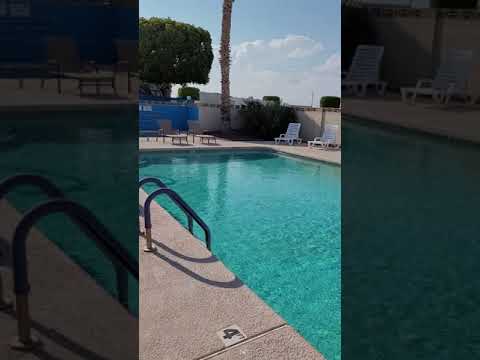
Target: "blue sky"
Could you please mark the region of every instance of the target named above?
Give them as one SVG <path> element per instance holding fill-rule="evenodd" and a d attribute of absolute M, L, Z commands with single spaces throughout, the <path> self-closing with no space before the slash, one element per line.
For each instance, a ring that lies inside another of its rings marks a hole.
<path fill-rule="evenodd" d="M 251 96 L 259 98 L 265 95 L 279 95 L 287 103 L 299 105 L 310 105 L 313 90 L 316 105 L 320 96 L 340 94 L 340 0 L 235 0 L 232 19 L 232 55 L 231 88 L 232 96 L 246 97 Z M 140 0 L 140 17 L 167 17 L 199 26 L 211 32 L 214 49 L 215 59 L 210 75 L 210 83 L 200 87 L 203 91 L 220 92 L 220 76 L 218 60 L 218 47 L 220 39 L 221 25 L 222 0 L 178 0 L 172 1 Z"/>

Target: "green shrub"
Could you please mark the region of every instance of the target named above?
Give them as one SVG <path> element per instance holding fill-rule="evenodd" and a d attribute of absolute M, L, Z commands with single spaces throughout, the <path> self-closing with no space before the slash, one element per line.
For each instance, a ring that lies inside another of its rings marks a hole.
<path fill-rule="evenodd" d="M 280 104 L 281 102 L 281 101 L 280 97 L 276 96 L 264 96 L 263 99 L 263 101 L 268 102 L 274 102 Z"/>
<path fill-rule="evenodd" d="M 272 102 L 265 104 L 257 100 L 250 100 L 239 110 L 239 114 L 245 125 L 244 129 L 248 135 L 265 140 L 271 140 L 280 134 L 285 132 L 289 123 L 298 121 L 296 112 L 293 108 L 274 102 Z"/>
<path fill-rule="evenodd" d="M 332 108 L 339 108 L 340 106 L 341 101 L 339 97 L 331 96 L 325 96 L 320 99 L 320 105 L 321 107 Z"/>
<path fill-rule="evenodd" d="M 200 100 L 200 91 L 198 88 L 192 87 L 182 87 L 178 89 L 178 96 L 181 97 L 185 97 L 185 98 L 189 96 L 194 100 Z"/>

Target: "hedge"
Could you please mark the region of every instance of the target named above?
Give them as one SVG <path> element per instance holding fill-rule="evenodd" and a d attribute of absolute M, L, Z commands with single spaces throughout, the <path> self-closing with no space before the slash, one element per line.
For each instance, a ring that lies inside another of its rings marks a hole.
<path fill-rule="evenodd" d="M 264 96 L 263 99 L 263 101 L 268 102 L 274 102 L 280 104 L 281 100 L 280 97 L 276 96 Z"/>
<path fill-rule="evenodd" d="M 192 87 L 182 87 L 178 89 L 178 96 L 181 97 L 185 97 L 185 98 L 189 96 L 194 100 L 200 100 L 200 91 L 198 88 Z"/>
<path fill-rule="evenodd" d="M 331 96 L 323 96 L 320 101 L 320 105 L 321 107 L 332 108 L 339 108 L 340 106 L 341 101 L 339 97 Z"/>
<path fill-rule="evenodd" d="M 297 113 L 293 108 L 273 102 L 264 103 L 256 100 L 247 100 L 238 112 L 244 123 L 244 130 L 246 134 L 255 138 L 260 138 L 264 140 L 270 140 L 282 133 L 284 133 L 287 128 L 289 123 L 293 122 L 297 122 Z"/>

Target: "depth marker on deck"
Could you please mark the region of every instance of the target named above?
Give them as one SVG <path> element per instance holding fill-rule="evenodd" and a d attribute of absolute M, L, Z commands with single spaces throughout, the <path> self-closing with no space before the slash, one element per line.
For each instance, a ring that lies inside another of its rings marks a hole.
<path fill-rule="evenodd" d="M 232 325 L 228 327 L 217 332 L 217 334 L 220 338 L 226 347 L 228 347 L 236 344 L 246 339 L 247 337 L 239 327 L 238 325 Z"/>

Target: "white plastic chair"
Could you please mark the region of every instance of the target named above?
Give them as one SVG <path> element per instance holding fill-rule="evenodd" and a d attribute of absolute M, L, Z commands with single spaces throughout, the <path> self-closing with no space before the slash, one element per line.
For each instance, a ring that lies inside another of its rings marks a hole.
<path fill-rule="evenodd" d="M 366 94 L 368 86 L 374 85 L 379 95 L 384 95 L 386 89 L 387 83 L 380 80 L 380 66 L 384 52 L 384 46 L 364 45 L 359 45 L 356 49 L 349 71 L 343 74 L 342 75 L 342 86 L 356 95 L 361 96 L 367 95 Z"/>
<path fill-rule="evenodd" d="M 338 139 L 339 125 L 327 124 L 326 123 L 324 131 L 321 137 L 317 137 L 313 140 L 308 142 L 308 147 L 319 147 L 325 149 L 337 149 L 341 146 Z"/>
<path fill-rule="evenodd" d="M 419 79 L 415 87 L 405 87 L 401 88 L 402 101 L 406 102 L 410 99 L 411 103 L 415 103 L 417 95 L 424 95 L 431 96 L 435 102 L 447 104 L 453 96 L 458 96 L 462 97 L 467 101 L 470 96 L 470 103 L 476 102 L 476 98 L 470 95 L 468 91 L 468 78 L 470 74 L 473 58 L 473 50 L 449 49 L 442 61 L 438 69 L 434 79 Z"/>
<path fill-rule="evenodd" d="M 275 144 L 278 144 L 284 142 L 289 143 L 287 144 L 292 145 L 295 143 L 301 144 L 302 140 L 299 136 L 301 125 L 300 123 L 290 123 L 285 134 L 282 134 L 278 137 L 273 140 L 275 140 Z"/>

